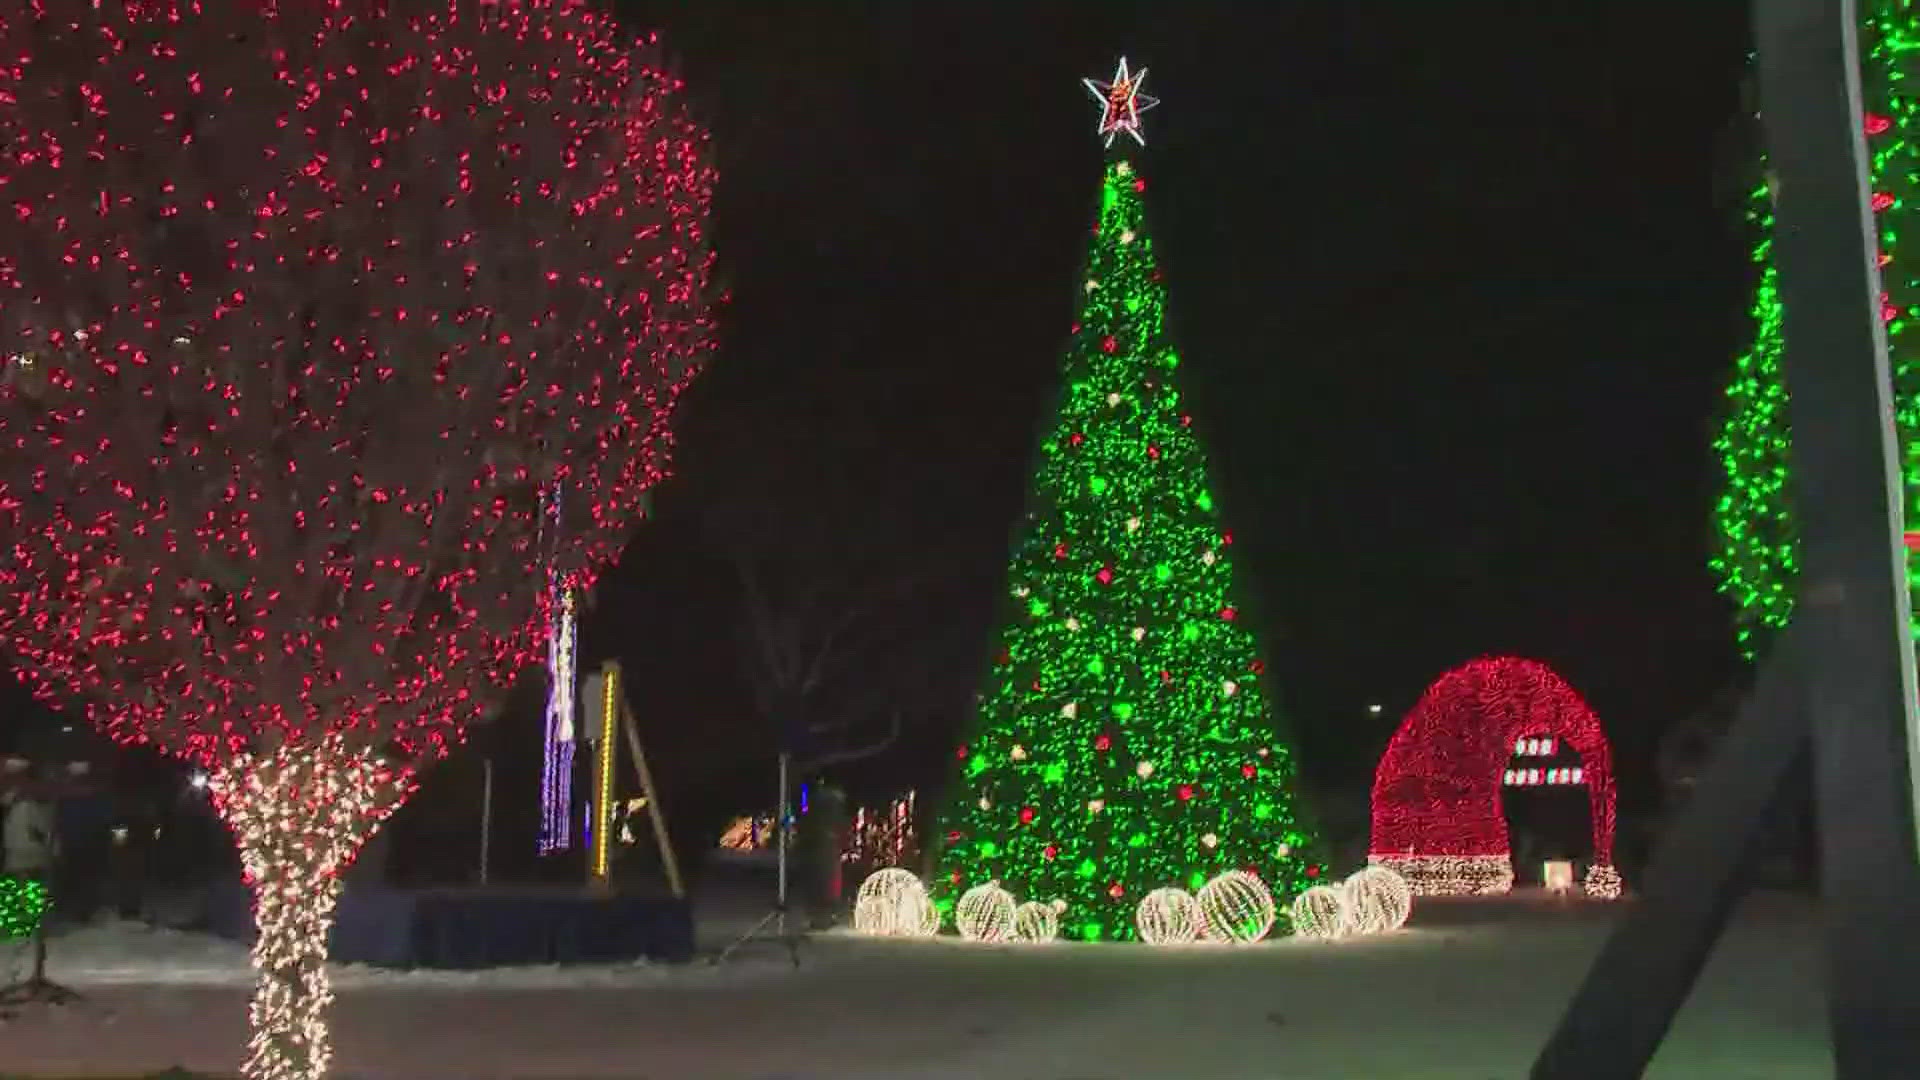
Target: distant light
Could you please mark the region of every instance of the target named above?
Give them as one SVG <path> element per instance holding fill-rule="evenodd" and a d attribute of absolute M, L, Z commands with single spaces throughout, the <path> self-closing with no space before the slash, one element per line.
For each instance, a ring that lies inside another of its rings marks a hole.
<path fill-rule="evenodd" d="M 71 734 L 74 730 L 73 725 L 63 725 L 61 729 L 63 733 Z"/>
<path fill-rule="evenodd" d="M 197 790 L 203 790 L 208 787 L 209 779 L 206 773 L 195 771 L 190 778 L 190 786 Z"/>
<path fill-rule="evenodd" d="M 1379 716 L 1383 711 L 1383 705 L 1376 703 L 1367 705 L 1369 715 Z"/>

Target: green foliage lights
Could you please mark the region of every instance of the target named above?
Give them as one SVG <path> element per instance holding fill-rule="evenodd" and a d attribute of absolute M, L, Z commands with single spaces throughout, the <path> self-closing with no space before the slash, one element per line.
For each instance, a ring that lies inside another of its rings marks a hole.
<path fill-rule="evenodd" d="M 30 937 L 38 927 L 48 907 L 48 894 L 45 886 L 40 882 L 15 876 L 0 876 L 0 941 Z"/>
<path fill-rule="evenodd" d="M 1776 273 L 1771 260 L 1772 213 L 1769 187 L 1755 189 L 1748 217 L 1761 236 L 1753 255 L 1761 273 L 1753 304 L 1755 343 L 1736 363 L 1723 425 L 1715 444 L 1727 481 L 1714 512 L 1718 551 L 1711 561 L 1722 591 L 1736 603 L 1737 637 L 1743 653 L 1751 659 L 1790 618 L 1797 576 L 1797 533 L 1790 501 L 1788 396 L 1781 377 L 1782 325 Z M 1888 337 L 1906 516 L 1910 522 L 1920 515 L 1920 363 L 1920 343 L 1912 332 L 1920 312 L 1920 260 L 1903 250 L 1899 238 L 1920 205 L 1920 102 L 1906 86 L 1920 51 L 1920 19 L 1912 0 L 1870 0 L 1863 4 L 1863 84 L 1867 112 L 1863 122 L 1868 140 L 1883 280 L 1882 314 Z M 1909 552 L 1909 581 L 1920 580 L 1915 553 Z"/>
<path fill-rule="evenodd" d="M 1247 869 L 1288 897 L 1319 876 L 1311 838 L 1296 812 L 1291 751 L 1275 740 L 1273 714 L 1251 634 L 1238 619 L 1230 555 L 1232 540 L 1212 514 L 1205 458 L 1171 377 L 1177 363 L 1163 326 L 1164 287 L 1143 222 L 1143 183 L 1123 159 L 1108 164 L 1081 312 L 1066 359 L 1062 407 L 1042 449 L 1024 534 L 1011 563 L 1005 630 L 979 708 L 975 738 L 957 750 L 957 781 L 944 822 L 945 844 L 933 886 L 946 908 L 965 889 L 996 879 L 1022 901 L 1065 902 L 1067 936 L 1090 940 L 1135 938 L 1134 908 L 1149 891 L 1162 886 L 1196 887 L 1225 870 Z"/>

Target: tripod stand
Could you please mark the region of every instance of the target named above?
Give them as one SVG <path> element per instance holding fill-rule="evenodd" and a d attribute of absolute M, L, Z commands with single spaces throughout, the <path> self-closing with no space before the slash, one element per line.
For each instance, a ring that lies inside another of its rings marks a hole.
<path fill-rule="evenodd" d="M 745 944 L 768 936 L 766 932 L 770 927 L 774 932 L 771 936 L 785 947 L 794 968 L 800 967 L 800 940 L 802 935 L 789 921 L 789 851 L 791 831 L 789 827 L 789 797 L 791 753 L 783 749 L 778 758 L 778 792 L 774 825 L 775 834 L 777 876 L 776 897 L 773 906 L 748 930 L 714 956 L 712 963 L 717 965 L 726 961 Z"/>

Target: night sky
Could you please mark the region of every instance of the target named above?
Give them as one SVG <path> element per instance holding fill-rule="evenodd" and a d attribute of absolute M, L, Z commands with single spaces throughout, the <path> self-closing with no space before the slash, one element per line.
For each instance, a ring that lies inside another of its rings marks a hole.
<path fill-rule="evenodd" d="M 774 748 L 738 672 L 738 599 L 722 541 L 798 553 L 882 611 L 873 651 L 855 653 L 835 692 L 852 701 L 867 682 L 892 684 L 910 730 L 892 752 L 855 772 L 875 789 L 939 780 L 986 660 L 1011 538 L 1075 313 L 1103 158 L 1082 76 L 1109 77 L 1119 53 L 1150 69 L 1143 172 L 1194 424 L 1208 446 L 1249 617 L 1275 670 L 1281 708 L 1316 787 L 1361 791 L 1397 719 L 1439 673 L 1478 654 L 1509 651 L 1547 661 L 1589 698 L 1614 740 L 1628 809 L 1651 796 L 1648 754 L 1661 729 L 1740 677 L 1728 612 L 1706 568 L 1717 466 L 1709 446 L 1724 378 L 1747 333 L 1741 87 L 1748 34 L 1744 4 L 790 4 L 631 2 L 623 6 L 681 56 L 693 103 L 713 129 L 722 171 L 715 230 L 731 295 L 721 357 L 690 393 L 679 422 L 678 470 L 587 623 L 585 654 L 626 658 L 637 712 L 672 787 L 745 801 Z M 500 731 L 534 746 L 530 707 Z M 918 589 L 904 601 L 883 595 L 904 572 Z"/>
<path fill-rule="evenodd" d="M 662 29 L 721 148 L 718 238 L 734 294 L 722 358 L 687 401 L 679 469 L 588 631 L 588 652 L 620 651 L 649 684 L 638 696 L 673 743 L 750 723 L 730 650 L 738 618 L 724 561 L 714 553 L 716 507 L 759 499 L 810 541 L 824 528 L 864 551 L 878 534 L 943 579 L 933 598 L 895 613 L 898 635 L 923 638 L 937 670 L 914 734 L 873 769 L 892 777 L 938 778 L 987 654 L 1007 551 L 1075 307 L 1103 154 L 1080 76 L 1108 77 L 1118 52 L 1151 69 L 1143 169 L 1195 426 L 1207 442 L 1250 613 L 1277 670 L 1282 707 L 1317 786 L 1361 790 L 1396 720 L 1441 671 L 1483 652 L 1512 652 L 1548 661 L 1591 701 L 1615 741 L 1628 801 L 1650 797 L 1648 756 L 1659 731 L 1741 676 L 1727 611 L 1706 568 L 1717 465 L 1709 448 L 1722 386 L 1745 335 L 1750 239 L 1743 231 L 1745 5 L 803 5 L 631 5 L 637 23 Z"/>

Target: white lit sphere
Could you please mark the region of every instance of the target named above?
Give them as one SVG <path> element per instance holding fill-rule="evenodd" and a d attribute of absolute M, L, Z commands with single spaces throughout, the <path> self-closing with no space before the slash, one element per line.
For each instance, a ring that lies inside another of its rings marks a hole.
<path fill-rule="evenodd" d="M 1152 891 L 1143 898 L 1136 910 L 1136 924 L 1143 942 L 1153 945 L 1166 945 L 1188 943 L 1197 939 L 1201 930 L 1201 913 L 1195 898 L 1180 888 L 1166 887 Z"/>
<path fill-rule="evenodd" d="M 1290 911 L 1295 934 L 1304 937 L 1330 940 L 1341 936 L 1347 932 L 1347 915 L 1341 889 L 1323 885 L 1307 888 L 1295 900 Z"/>
<path fill-rule="evenodd" d="M 1202 918 L 1202 935 L 1210 940 L 1232 943 L 1252 943 L 1262 939 L 1271 931 L 1277 912 L 1270 890 L 1258 877 L 1245 871 L 1233 870 L 1217 876 L 1200 890 L 1196 899 Z"/>
<path fill-rule="evenodd" d="M 1618 899 L 1624 891 L 1623 879 L 1613 865 L 1595 864 L 1590 866 L 1583 882 L 1583 890 L 1587 896 L 1597 899 Z"/>
<path fill-rule="evenodd" d="M 1013 939 L 1015 931 L 1015 902 L 1013 897 L 995 881 L 968 890 L 960 897 L 955 910 L 955 925 L 961 936 L 969 940 L 991 943 L 1005 942 Z"/>
<path fill-rule="evenodd" d="M 1031 901 L 1018 905 L 1014 913 L 1015 936 L 1018 941 L 1032 943 L 1048 942 L 1056 939 L 1059 931 L 1059 915 L 1053 905 Z"/>
<path fill-rule="evenodd" d="M 919 879 L 910 872 L 899 868 L 887 868 L 875 872 L 866 879 L 858 890 L 854 912 L 854 927 L 857 932 L 879 936 L 900 937 L 930 937 L 937 933 L 940 919 L 938 911 Z"/>
<path fill-rule="evenodd" d="M 1412 892 L 1406 880 L 1391 868 L 1375 865 L 1364 868 L 1347 878 L 1342 887 L 1342 898 L 1350 932 L 1362 934 L 1384 933 L 1400 929 L 1409 917 L 1412 905 Z"/>

